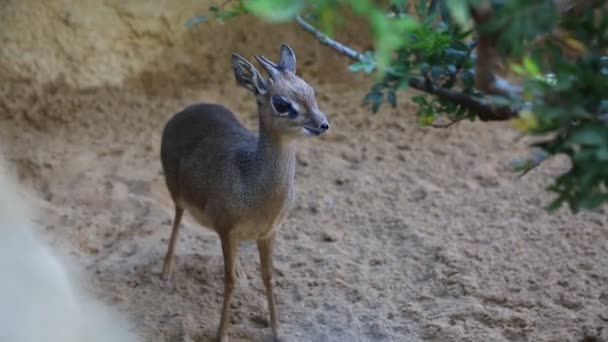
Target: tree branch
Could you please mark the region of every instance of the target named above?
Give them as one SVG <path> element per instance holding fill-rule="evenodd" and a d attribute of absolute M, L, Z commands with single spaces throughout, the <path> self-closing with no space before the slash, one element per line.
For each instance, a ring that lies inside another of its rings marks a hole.
<path fill-rule="evenodd" d="M 504 107 L 495 107 L 483 100 L 464 93 L 440 87 L 436 87 L 432 83 L 419 78 L 411 78 L 408 82 L 411 87 L 420 91 L 428 93 L 452 102 L 474 112 L 483 121 L 504 121 L 518 116 L 518 112 L 512 108 Z M 300 16 L 296 16 L 296 21 L 300 27 L 312 35 L 322 44 L 355 61 L 363 61 L 365 58 L 363 54 L 329 37 L 309 23 Z"/>
<path fill-rule="evenodd" d="M 549 158 L 549 154 L 543 150 L 536 150 L 533 154 L 526 162 L 527 163 L 523 169 L 521 171 L 517 178 L 520 179 L 522 178 L 531 171 L 540 166 L 543 162 Z"/>
<path fill-rule="evenodd" d="M 445 129 L 450 127 L 466 119 L 468 117 L 464 116 L 459 118 L 458 118 L 448 122 L 449 123 L 443 124 L 432 124 L 428 125 L 434 128 L 441 128 Z"/>
<path fill-rule="evenodd" d="M 408 83 L 413 88 L 436 96 L 466 108 L 477 114 L 480 120 L 485 121 L 505 121 L 518 116 L 518 111 L 508 107 L 495 107 L 482 99 L 474 97 L 471 95 L 448 89 L 434 86 L 431 82 L 427 82 L 420 78 L 411 78 Z"/>
<path fill-rule="evenodd" d="M 475 64 L 475 87 L 479 90 L 487 94 L 508 96 L 520 94 L 521 90 L 520 87 L 512 84 L 508 81 L 498 76 L 495 72 L 495 70 L 501 57 L 497 49 L 497 42 L 501 32 L 485 32 L 479 28 L 492 20 L 494 16 L 494 12 L 490 0 L 484 0 L 470 9 L 473 20 L 475 24 L 478 36 L 477 45 L 477 56 Z"/>
<path fill-rule="evenodd" d="M 363 54 L 354 49 L 347 46 L 331 38 L 323 33 L 298 15 L 295 19 L 299 26 L 309 33 L 313 35 L 320 43 L 329 47 L 335 50 L 341 54 L 353 60 L 358 61 L 362 61 L 365 59 Z"/>

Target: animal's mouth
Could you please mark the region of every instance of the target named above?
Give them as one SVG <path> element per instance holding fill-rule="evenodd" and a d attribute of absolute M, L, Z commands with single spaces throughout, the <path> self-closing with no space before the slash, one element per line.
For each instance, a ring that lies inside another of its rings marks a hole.
<path fill-rule="evenodd" d="M 316 129 L 309 127 L 304 127 L 304 129 L 307 133 L 311 135 L 320 136 L 323 132 L 324 131 Z"/>

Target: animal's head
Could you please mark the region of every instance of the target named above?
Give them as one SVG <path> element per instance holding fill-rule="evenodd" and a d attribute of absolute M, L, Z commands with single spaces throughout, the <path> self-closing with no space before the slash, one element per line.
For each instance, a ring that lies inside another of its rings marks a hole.
<path fill-rule="evenodd" d="M 292 49 L 284 43 L 280 49 L 280 61 L 276 64 L 262 56 L 254 57 L 266 71 L 269 77 L 265 79 L 249 61 L 237 54 L 233 54 L 232 60 L 235 76 L 238 83 L 256 95 L 261 121 L 275 131 L 286 136 L 318 136 L 329 130 L 329 124 L 325 116 L 319 108 L 315 96 L 315 91 L 308 83 L 296 75 L 296 58 Z"/>

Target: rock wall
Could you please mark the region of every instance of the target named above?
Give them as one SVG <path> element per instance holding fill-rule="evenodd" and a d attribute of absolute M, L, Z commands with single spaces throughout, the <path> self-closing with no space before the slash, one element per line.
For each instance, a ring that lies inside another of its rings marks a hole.
<path fill-rule="evenodd" d="M 58 81 L 77 88 L 108 86 L 127 87 L 134 91 L 143 90 L 152 95 L 171 94 L 184 87 L 212 87 L 218 83 L 234 82 L 230 66 L 230 55 L 233 51 L 249 57 L 255 54 L 263 54 L 276 59 L 278 45 L 284 42 L 290 44 L 296 51 L 305 76 L 312 77 L 322 75 L 323 82 L 350 82 L 357 77 L 346 72 L 347 59 L 316 43 L 313 38 L 292 24 L 267 24 L 254 17 L 243 17 L 221 23 L 211 19 L 187 29 L 186 24 L 193 16 L 207 14 L 207 9 L 212 3 L 207 1 L 177 2 L 162 0 L 147 1 L 135 0 L 128 1 L 6 0 L 0 2 L 0 62 L 1 77 L 20 77 L 43 83 Z M 367 31 L 361 24 L 342 28 L 340 38 L 357 45 L 357 40 L 363 42 Z"/>

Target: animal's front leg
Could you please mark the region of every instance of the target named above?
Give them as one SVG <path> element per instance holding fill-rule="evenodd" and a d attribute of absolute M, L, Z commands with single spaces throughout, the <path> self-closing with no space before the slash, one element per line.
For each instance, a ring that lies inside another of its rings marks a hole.
<path fill-rule="evenodd" d="M 265 287 L 272 331 L 275 339 L 278 339 L 278 321 L 275 308 L 275 302 L 273 292 L 273 258 L 275 239 L 276 233 L 273 232 L 271 235 L 263 239 L 258 240 L 257 243 L 260 258 L 262 278 Z"/>
<path fill-rule="evenodd" d="M 228 325 L 230 321 L 230 306 L 236 281 L 236 277 L 235 266 L 237 258 L 238 240 L 237 240 L 229 234 L 223 234 L 220 236 L 224 261 L 224 296 L 223 305 L 220 324 L 218 332 L 218 338 L 220 342 L 228 342 Z"/>

